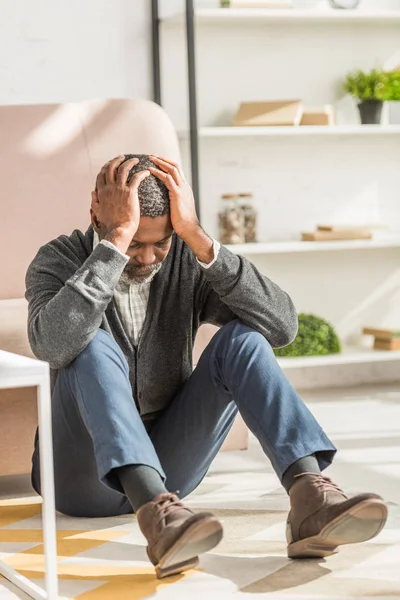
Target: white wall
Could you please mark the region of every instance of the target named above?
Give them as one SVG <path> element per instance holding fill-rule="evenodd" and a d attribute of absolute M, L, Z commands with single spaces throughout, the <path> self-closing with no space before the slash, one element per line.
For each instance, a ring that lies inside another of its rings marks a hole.
<path fill-rule="evenodd" d="M 64 1 L 44 0 L 16 0 L 0 2 L 0 104 L 29 104 L 69 102 L 95 98 L 128 98 L 133 97 L 152 98 L 150 15 L 150 0 L 73 0 Z"/>
<path fill-rule="evenodd" d="M 400 146 L 400 137 L 261 138 L 203 139 L 200 144 L 202 221 L 209 234 L 217 235 L 217 212 L 222 192 L 254 191 L 260 214 L 260 240 L 265 241 L 298 239 L 301 231 L 313 229 L 320 222 L 384 223 L 400 231 L 400 193 L 398 181 Z M 307 104 L 335 103 L 339 122 L 358 123 L 356 104 L 342 101 L 341 83 L 347 72 L 356 68 L 367 69 L 390 62 L 400 50 L 400 25 L 347 25 L 319 24 L 285 25 L 254 23 L 247 26 L 231 25 L 199 25 L 197 29 L 198 97 L 200 126 L 229 125 L 240 101 L 294 98 L 302 98 Z M 259 267 L 291 293 L 299 310 L 314 312 L 331 320 L 345 338 L 357 336 L 363 324 L 400 323 L 400 250 L 370 250 L 363 252 L 340 252 L 260 257 L 255 261 Z M 187 129 L 187 105 L 185 43 L 183 26 L 164 24 L 163 29 L 164 102 L 178 129 Z M 400 0 L 364 0 L 359 9 L 400 8 Z M 187 144 L 183 143 L 183 154 L 187 156 Z"/>
<path fill-rule="evenodd" d="M 398 170 L 400 143 L 397 138 L 313 139 L 203 140 L 200 147 L 203 224 L 211 234 L 216 235 L 216 216 L 220 193 L 228 191 L 254 191 L 260 211 L 260 238 L 267 240 L 292 239 L 321 220 L 380 220 L 400 229 Z M 18 0 L 0 5 L 0 104 L 57 103 L 93 98 L 152 97 L 150 14 L 150 0 L 71 0 L 64 2 Z M 329 25 L 267 26 L 263 24 L 245 28 L 200 26 L 197 31 L 198 81 L 200 125 L 228 123 L 238 103 L 245 99 L 298 96 L 310 103 L 337 102 L 341 95 L 339 83 L 348 70 L 358 67 L 368 68 L 387 61 L 400 49 L 400 30 L 393 25 L 340 27 Z M 259 258 L 257 264 L 291 293 L 300 311 L 311 310 L 331 319 L 345 336 L 357 334 L 361 324 L 400 320 L 400 287 L 399 250 L 356 252 L 334 252 L 318 256 L 294 255 Z M 187 127 L 186 55 L 183 27 L 164 25 L 162 44 L 164 105 L 179 130 Z M 400 7 L 400 0 L 363 0 L 362 8 Z M 160 0 L 162 12 L 183 10 L 184 0 Z M 353 109 L 342 118 L 355 120 L 358 113 Z"/>

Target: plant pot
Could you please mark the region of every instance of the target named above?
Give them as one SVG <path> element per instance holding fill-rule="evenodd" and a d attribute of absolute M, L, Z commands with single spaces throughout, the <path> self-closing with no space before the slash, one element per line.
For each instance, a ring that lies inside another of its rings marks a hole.
<path fill-rule="evenodd" d="M 381 122 L 383 102 L 376 100 L 368 100 L 358 104 L 358 108 L 360 113 L 361 121 L 362 124 L 380 124 Z"/>

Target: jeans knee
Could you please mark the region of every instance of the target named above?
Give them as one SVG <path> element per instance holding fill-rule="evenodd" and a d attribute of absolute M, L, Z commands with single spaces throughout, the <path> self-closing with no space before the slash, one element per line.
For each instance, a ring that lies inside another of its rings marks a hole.
<path fill-rule="evenodd" d="M 250 348 L 254 348 L 261 345 L 271 350 L 272 351 L 271 345 L 262 334 L 239 319 L 237 319 L 225 325 L 220 330 L 221 335 L 237 346 L 245 345 Z"/>
<path fill-rule="evenodd" d="M 117 357 L 119 361 L 121 361 L 125 369 L 129 371 L 128 363 L 119 346 L 109 334 L 100 328 L 89 343 L 74 360 L 69 366 L 78 369 L 82 367 L 86 369 L 91 365 L 95 364 L 98 365 L 102 361 L 115 360 Z"/>
<path fill-rule="evenodd" d="M 271 345 L 265 337 L 260 333 L 240 320 L 235 320 L 224 326 L 220 329 L 221 336 L 220 340 L 215 343 L 220 345 L 214 347 L 218 355 L 228 358 L 230 364 L 236 364 L 238 368 L 241 363 L 247 368 L 250 361 L 257 357 L 261 359 L 263 363 L 271 365 L 271 368 L 275 368 L 278 364 Z"/>

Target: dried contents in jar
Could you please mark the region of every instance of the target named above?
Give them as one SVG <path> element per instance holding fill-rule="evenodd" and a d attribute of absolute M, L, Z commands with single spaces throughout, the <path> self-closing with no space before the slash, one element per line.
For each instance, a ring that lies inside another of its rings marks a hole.
<path fill-rule="evenodd" d="M 237 244 L 244 243 L 245 239 L 244 230 L 244 214 L 239 204 L 239 198 L 237 194 L 222 194 L 223 203 L 223 207 L 219 214 L 219 222 L 220 240 L 222 244 Z"/>
<path fill-rule="evenodd" d="M 244 235 L 246 243 L 257 243 L 257 212 L 253 204 L 253 195 L 248 193 L 243 194 L 239 194 L 240 204 L 240 208 L 242 209 L 244 217 Z"/>

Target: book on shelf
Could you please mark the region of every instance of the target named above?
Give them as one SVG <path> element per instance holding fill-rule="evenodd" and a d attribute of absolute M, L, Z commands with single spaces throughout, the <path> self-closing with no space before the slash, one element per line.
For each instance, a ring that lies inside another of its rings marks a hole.
<path fill-rule="evenodd" d="M 396 338 L 389 340 L 378 339 L 376 338 L 374 342 L 374 349 L 377 350 L 382 350 L 393 351 L 400 350 L 400 338 Z"/>
<path fill-rule="evenodd" d="M 325 105 L 320 107 L 305 107 L 303 113 L 302 118 L 300 124 L 302 126 L 331 126 L 335 125 L 335 113 L 333 105 Z"/>
<path fill-rule="evenodd" d="M 303 105 L 301 100 L 286 100 L 283 101 L 245 102 L 241 103 L 233 121 L 233 125 L 238 127 L 243 126 L 247 127 L 252 126 L 299 126 L 303 112 Z"/>
<path fill-rule="evenodd" d="M 388 226 L 382 225 L 372 225 L 365 224 L 361 225 L 318 225 L 317 228 L 318 231 L 329 231 L 334 232 L 351 231 L 351 232 L 355 231 L 385 230 L 389 229 Z"/>
<path fill-rule="evenodd" d="M 241 8 L 269 8 L 273 9 L 292 8 L 292 0 L 221 0 L 220 4 L 222 8 L 234 8 L 232 9 Z"/>
<path fill-rule="evenodd" d="M 363 335 L 372 335 L 377 339 L 381 341 L 391 341 L 395 339 L 400 341 L 400 329 L 392 328 L 383 328 L 363 327 Z"/>
<path fill-rule="evenodd" d="M 302 233 L 302 241 L 316 241 L 314 242 L 323 241 L 333 241 L 356 240 L 365 240 L 373 238 L 371 232 L 361 230 L 353 231 L 318 231 L 306 233 Z"/>

